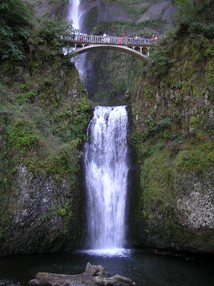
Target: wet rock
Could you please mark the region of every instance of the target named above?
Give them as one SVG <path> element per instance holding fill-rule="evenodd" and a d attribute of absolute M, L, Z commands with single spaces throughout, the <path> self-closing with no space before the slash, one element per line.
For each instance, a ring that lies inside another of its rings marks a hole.
<path fill-rule="evenodd" d="M 160 20 L 168 22 L 172 21 L 172 15 L 173 15 L 175 11 L 175 7 L 173 5 L 171 0 L 165 0 L 163 1 L 158 1 L 158 3 L 151 5 L 147 11 L 140 17 L 137 22 L 140 23 L 146 21 L 156 20 Z"/>
<path fill-rule="evenodd" d="M 65 212 L 72 211 L 70 188 L 69 182 L 63 179 L 59 186 L 52 177 L 36 176 L 30 172 L 28 170 L 24 165 L 20 165 L 18 169 L 18 175 L 16 185 L 16 191 L 10 199 L 9 206 L 10 215 L 11 219 L 4 234 L 4 239 L 1 243 L 0 250 L 3 255 L 15 253 L 25 253 L 42 252 L 58 250 L 64 247 L 72 246 L 71 238 L 62 233 L 71 231 L 67 222 L 68 218 L 72 226 L 72 218 L 69 219 L 70 214 Z M 74 233 L 77 239 L 78 233 Z"/>

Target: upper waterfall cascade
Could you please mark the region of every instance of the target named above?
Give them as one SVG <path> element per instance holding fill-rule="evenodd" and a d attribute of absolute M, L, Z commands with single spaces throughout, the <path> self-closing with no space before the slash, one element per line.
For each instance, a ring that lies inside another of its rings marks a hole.
<path fill-rule="evenodd" d="M 97 106 L 94 112 L 94 116 L 89 125 L 88 130 L 88 139 L 85 145 L 85 159 L 86 181 L 88 196 L 88 228 L 90 248 L 95 249 L 105 249 L 107 252 L 113 249 L 120 249 L 124 247 L 125 239 L 125 212 L 127 189 L 128 163 L 127 130 L 128 117 L 127 115 L 126 106 L 106 107 Z"/>
<path fill-rule="evenodd" d="M 79 8 L 80 4 L 80 0 L 74 0 L 76 1 L 69 0 L 69 6 L 68 17 L 67 17 L 68 19 L 73 21 L 73 25 L 74 29 L 79 30 L 80 28 L 80 10 Z"/>
<path fill-rule="evenodd" d="M 69 7 L 67 19 L 72 21 L 73 27 L 75 30 L 80 31 L 82 27 L 81 26 L 81 18 L 83 14 L 83 11 L 82 11 L 80 6 L 81 0 L 69 0 Z M 83 82 L 85 75 L 85 55 L 81 55 L 78 59 L 74 59 L 75 65 L 79 73 L 79 75 Z M 64 53 L 68 54 L 66 53 L 70 52 L 66 49 L 64 49 Z"/>

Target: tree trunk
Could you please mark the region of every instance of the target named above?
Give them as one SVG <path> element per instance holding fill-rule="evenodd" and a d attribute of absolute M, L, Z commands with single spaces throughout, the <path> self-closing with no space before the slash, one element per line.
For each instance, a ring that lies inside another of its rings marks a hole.
<path fill-rule="evenodd" d="M 87 263 L 85 271 L 81 274 L 71 275 L 57 274 L 51 273 L 39 272 L 36 276 L 36 278 L 30 281 L 28 285 L 35 286 L 47 286 L 45 285 L 52 286 L 68 286 L 73 284 L 71 283 L 79 283 L 89 285 L 97 285 L 104 286 L 113 285 L 117 283 L 119 283 L 122 285 L 137 285 L 131 279 L 117 274 L 111 277 L 106 277 L 107 274 L 104 268 L 100 265 L 92 265 L 89 263 Z"/>

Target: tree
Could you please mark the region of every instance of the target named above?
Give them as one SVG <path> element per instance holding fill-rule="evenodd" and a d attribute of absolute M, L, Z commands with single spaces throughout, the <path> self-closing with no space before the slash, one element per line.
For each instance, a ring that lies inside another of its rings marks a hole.
<path fill-rule="evenodd" d="M 33 29 L 31 34 L 29 38 L 30 55 L 34 57 L 43 61 L 47 61 L 50 60 L 57 55 L 62 55 L 64 44 L 61 39 L 65 36 L 71 36 L 74 34 L 74 30 L 72 26 L 72 22 L 62 19 L 59 17 L 49 17 L 45 17 L 37 18 Z"/>
<path fill-rule="evenodd" d="M 176 16 L 177 24 L 187 24 L 192 22 L 200 11 L 205 7 L 210 5 L 212 1 L 213 0 L 174 0 L 174 4 L 175 3 L 177 7 L 177 11 Z"/>
<path fill-rule="evenodd" d="M 26 51 L 28 47 L 28 42 L 27 42 L 30 32 L 32 26 L 30 21 L 31 13 L 26 4 L 19 0 L 1 0 L 0 3 L 0 60 L 11 59 L 9 60 L 20 61 L 25 58 Z"/>

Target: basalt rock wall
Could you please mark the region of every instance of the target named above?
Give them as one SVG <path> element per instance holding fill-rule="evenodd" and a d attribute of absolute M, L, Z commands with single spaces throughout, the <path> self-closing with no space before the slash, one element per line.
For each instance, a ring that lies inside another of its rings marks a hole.
<path fill-rule="evenodd" d="M 161 43 L 159 49 L 159 54 L 154 54 L 154 61 L 143 71 L 144 75 L 140 82 L 136 83 L 137 88 L 134 93 L 130 94 L 130 105 L 133 122 L 133 129 L 130 135 L 130 144 L 134 147 L 135 155 L 134 162 L 137 170 L 135 175 L 138 179 L 134 181 L 133 190 L 137 188 L 140 192 L 134 195 L 138 198 L 133 201 L 133 208 L 131 212 L 132 228 L 130 233 L 135 235 L 137 245 L 187 251 L 213 253 L 214 235 L 214 226 L 213 222 L 214 214 L 214 140 L 213 136 L 214 122 L 213 55 L 209 52 L 214 43 L 212 35 L 194 32 L 190 23 L 189 26 L 181 26 L 172 39 Z M 206 26 L 211 22 L 208 10 L 203 10 L 200 15 L 200 19 L 206 19 Z M 160 55 L 164 55 L 165 63 L 160 59 Z"/>
<path fill-rule="evenodd" d="M 111 22 L 135 23 L 137 24 L 148 21 L 157 21 L 157 20 L 165 22 L 169 24 L 173 22 L 173 15 L 175 11 L 175 8 L 171 0 L 153 1 L 148 0 L 141 3 L 139 1 L 135 1 L 131 3 L 130 1 L 120 1 L 122 0 L 110 1 L 101 0 L 95 1 L 96 0 L 88 1 L 81 1 L 81 8 L 84 13 L 84 17 L 88 17 L 93 8 L 97 10 L 96 17 L 97 18 L 91 19 L 94 23 L 101 22 Z"/>
<path fill-rule="evenodd" d="M 83 190 L 81 161 L 83 145 L 87 127 L 91 113 L 91 106 L 87 98 L 87 93 L 80 81 L 76 68 L 70 60 L 65 58 L 60 47 L 60 43 L 46 41 L 46 35 L 40 34 L 32 37 L 29 45 L 31 53 L 26 55 L 28 64 L 3 60 L 0 81 L 0 190 L 0 255 L 9 255 L 17 253 L 34 253 L 61 250 L 80 247 L 83 241 L 83 235 L 85 215 L 84 202 L 85 196 Z"/>

